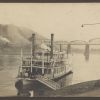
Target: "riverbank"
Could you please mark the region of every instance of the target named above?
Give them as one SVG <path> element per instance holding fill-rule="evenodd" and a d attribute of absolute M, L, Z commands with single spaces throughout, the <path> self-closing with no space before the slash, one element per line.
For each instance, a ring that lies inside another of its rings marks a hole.
<path fill-rule="evenodd" d="M 80 83 L 66 87 L 65 88 L 54 91 L 46 91 L 46 93 L 42 96 L 51 97 L 100 97 L 100 80 L 92 80 L 94 81 L 89 81 Z"/>

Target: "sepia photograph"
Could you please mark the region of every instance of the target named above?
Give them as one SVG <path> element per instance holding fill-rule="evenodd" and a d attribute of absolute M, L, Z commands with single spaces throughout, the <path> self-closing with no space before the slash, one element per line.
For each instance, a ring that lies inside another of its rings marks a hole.
<path fill-rule="evenodd" d="M 100 3 L 0 3 L 0 97 L 100 97 Z"/>

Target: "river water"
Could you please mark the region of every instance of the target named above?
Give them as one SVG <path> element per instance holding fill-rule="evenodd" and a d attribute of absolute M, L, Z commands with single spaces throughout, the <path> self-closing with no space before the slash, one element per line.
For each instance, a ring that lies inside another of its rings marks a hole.
<path fill-rule="evenodd" d="M 75 83 L 83 82 L 87 81 L 92 80 L 100 79 L 100 54 L 90 54 L 90 58 L 89 61 L 86 61 L 84 55 L 82 54 L 71 54 L 69 60 L 70 58 L 72 69 L 73 69 L 73 73 L 72 84 L 77 84 Z M 16 90 L 14 85 L 15 83 L 16 77 L 18 72 L 18 68 L 20 64 L 20 56 L 18 55 L 0 55 L 0 96 L 15 96 L 16 94 Z"/>

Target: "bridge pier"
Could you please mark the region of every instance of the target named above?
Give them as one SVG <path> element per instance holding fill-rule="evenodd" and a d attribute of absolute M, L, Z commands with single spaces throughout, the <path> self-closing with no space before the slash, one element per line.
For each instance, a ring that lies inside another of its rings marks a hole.
<path fill-rule="evenodd" d="M 84 55 L 87 62 L 89 59 L 89 44 L 86 44 L 85 49 Z"/>

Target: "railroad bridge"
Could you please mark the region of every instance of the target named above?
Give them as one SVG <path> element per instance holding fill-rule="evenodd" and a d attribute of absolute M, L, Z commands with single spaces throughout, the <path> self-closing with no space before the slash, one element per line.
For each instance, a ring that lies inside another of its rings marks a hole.
<path fill-rule="evenodd" d="M 85 56 L 85 58 L 88 61 L 89 60 L 89 55 L 90 55 L 90 47 L 92 47 L 92 46 L 99 46 L 100 45 L 100 38 L 94 38 L 89 40 L 89 41 L 83 41 L 83 40 L 73 40 L 73 41 L 56 41 L 54 42 L 54 45 L 59 45 L 59 49 L 61 51 L 61 50 L 65 50 L 67 54 L 70 54 L 71 52 L 74 52 L 72 50 L 73 49 L 73 46 L 83 46 L 84 47 L 84 56 Z M 47 42 L 46 40 L 45 42 Z M 49 43 L 50 41 L 48 43 Z M 77 48 L 77 47 L 76 48 Z M 79 47 L 78 48 L 79 48 Z"/>

